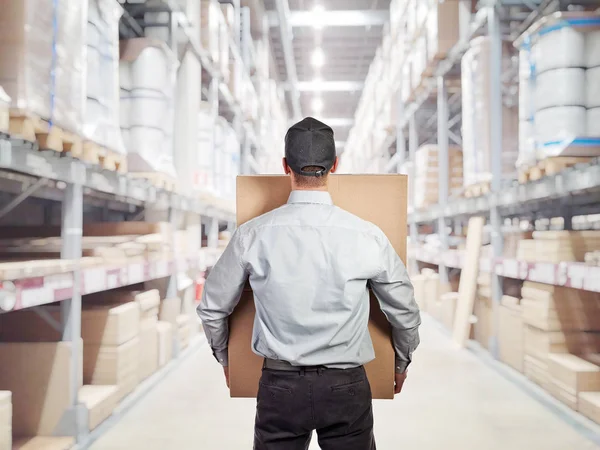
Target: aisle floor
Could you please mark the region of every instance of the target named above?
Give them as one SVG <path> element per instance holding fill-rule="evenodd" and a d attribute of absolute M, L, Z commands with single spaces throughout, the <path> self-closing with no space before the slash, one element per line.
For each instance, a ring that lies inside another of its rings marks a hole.
<path fill-rule="evenodd" d="M 455 351 L 448 337 L 430 319 L 426 319 L 422 328 L 422 344 L 417 352 L 403 393 L 393 401 L 375 401 L 376 436 L 379 450 L 507 450 L 583 450 L 600 449 L 556 414 L 469 351 Z M 204 344 L 125 414 L 91 446 L 91 450 L 248 450 L 252 448 L 253 423 L 255 402 L 251 400 L 232 400 L 228 398 L 221 370 L 213 360 L 208 347 Z M 314 439 L 310 450 L 319 448 Z"/>

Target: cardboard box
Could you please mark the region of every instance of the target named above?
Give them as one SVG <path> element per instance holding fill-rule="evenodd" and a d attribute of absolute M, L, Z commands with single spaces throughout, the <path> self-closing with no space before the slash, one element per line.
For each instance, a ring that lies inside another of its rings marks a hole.
<path fill-rule="evenodd" d="M 117 405 L 118 387 L 113 385 L 103 385 L 97 386 L 89 385 L 85 385 L 79 389 L 79 400 L 88 410 L 88 427 L 90 431 L 94 429 L 110 416 Z"/>
<path fill-rule="evenodd" d="M 147 378 L 154 373 L 155 373 L 158 368 L 158 332 L 156 319 L 147 319 L 141 323 L 139 338 L 139 380 L 141 381 Z"/>
<path fill-rule="evenodd" d="M 547 360 L 541 360 L 532 356 L 525 354 L 524 359 L 524 375 L 532 381 L 539 385 L 543 388 L 549 391 L 550 389 L 550 382 L 548 373 L 547 368 Z"/>
<path fill-rule="evenodd" d="M 483 347 L 487 349 L 489 348 L 490 339 L 492 336 L 492 328 L 493 304 L 491 299 L 477 294 L 474 305 L 474 314 L 477 319 L 473 327 L 475 340 Z"/>
<path fill-rule="evenodd" d="M 118 289 L 85 296 L 84 301 L 87 305 L 94 304 L 119 304 L 131 302 L 135 302 L 139 305 L 140 315 L 140 320 L 156 317 L 159 311 L 160 295 L 158 289 L 133 290 L 125 288 L 126 289 Z"/>
<path fill-rule="evenodd" d="M 160 304 L 160 309 L 158 317 L 160 321 L 170 323 L 174 326 L 178 325 L 177 324 L 177 318 L 181 313 L 182 303 L 180 298 L 175 297 L 162 300 Z"/>
<path fill-rule="evenodd" d="M 191 321 L 188 315 L 183 314 L 177 316 L 176 322 L 176 326 L 179 345 L 180 350 L 187 348 L 190 342 L 191 336 L 190 323 Z"/>
<path fill-rule="evenodd" d="M 459 297 L 458 292 L 451 292 L 443 294 L 440 298 L 441 316 L 441 321 L 445 326 L 448 330 L 452 331 L 454 327 L 454 321 L 457 304 Z"/>
<path fill-rule="evenodd" d="M 578 396 L 578 406 L 579 412 L 588 418 L 599 424 L 600 424 L 600 392 L 580 392 Z"/>
<path fill-rule="evenodd" d="M 548 370 L 551 377 L 564 386 L 575 395 L 583 391 L 600 391 L 600 367 L 592 361 L 600 361 L 600 355 L 588 355 L 584 358 L 571 354 L 555 354 L 549 356 Z"/>
<path fill-rule="evenodd" d="M 402 260 L 406 263 L 407 225 L 407 177 L 400 175 L 332 175 L 329 181 L 329 189 L 335 205 L 379 226 L 386 235 Z M 230 320 L 229 359 L 230 363 L 231 397 L 256 397 L 263 360 L 252 352 L 250 346 L 255 312 L 252 292 L 246 289 Z M 291 189 L 289 176 L 244 176 L 237 179 L 237 223 L 242 224 L 253 218 L 272 210 L 286 203 Z M 394 353 L 391 341 L 390 327 L 375 298 L 371 294 L 371 315 L 369 329 L 377 358 L 366 366 L 374 398 L 393 399 L 394 375 Z"/>
<path fill-rule="evenodd" d="M 52 435 L 70 404 L 71 371 L 70 367 L 73 348 L 70 342 L 44 342 L 42 343 L 0 343 L 0 389 L 12 391 L 12 428 L 14 436 Z M 76 383 L 81 380 L 72 380 Z"/>
<path fill-rule="evenodd" d="M 0 449 L 12 449 L 12 395 L 10 391 L 0 391 Z"/>
<path fill-rule="evenodd" d="M 172 324 L 167 322 L 160 322 L 160 320 L 157 324 L 158 340 L 158 363 L 159 367 L 165 366 L 172 358 L 173 347 L 174 341 L 173 342 L 174 337 L 173 330 L 174 328 Z"/>
<path fill-rule="evenodd" d="M 84 345 L 83 364 L 83 377 L 85 385 L 114 385 L 118 386 L 117 398 L 120 400 L 134 389 L 137 385 L 139 381 L 139 364 L 140 342 L 138 337 L 118 346 Z"/>
<path fill-rule="evenodd" d="M 522 373 L 524 372 L 524 336 L 523 323 L 521 309 L 519 304 L 508 304 L 503 300 L 502 304 L 499 308 L 498 338 L 499 340 L 499 356 L 501 361 Z"/>
<path fill-rule="evenodd" d="M 12 450 L 68 450 L 72 448 L 75 443 L 75 439 L 71 437 L 47 437 L 38 436 L 34 437 L 18 438 L 13 444 Z"/>

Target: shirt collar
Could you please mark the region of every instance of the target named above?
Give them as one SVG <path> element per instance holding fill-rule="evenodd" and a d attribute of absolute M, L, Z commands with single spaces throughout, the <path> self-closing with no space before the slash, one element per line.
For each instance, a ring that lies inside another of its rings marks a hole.
<path fill-rule="evenodd" d="M 329 193 L 324 191 L 309 191 L 293 190 L 290 195 L 287 204 L 314 204 L 333 205 L 332 199 Z"/>

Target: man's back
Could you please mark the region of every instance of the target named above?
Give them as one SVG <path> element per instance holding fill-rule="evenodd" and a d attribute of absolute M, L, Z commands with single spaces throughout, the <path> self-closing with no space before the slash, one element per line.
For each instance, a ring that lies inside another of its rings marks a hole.
<path fill-rule="evenodd" d="M 254 293 L 257 312 L 253 340 L 253 350 L 260 355 L 274 359 L 281 359 L 296 365 L 323 365 L 340 368 L 355 367 L 374 359 L 374 354 L 367 328 L 369 309 L 369 301 L 366 283 L 380 273 L 384 234 L 375 226 L 333 205 L 327 192 L 307 191 L 295 191 L 287 204 L 244 225 L 239 230 L 243 244 L 242 260 L 246 267 Z"/>

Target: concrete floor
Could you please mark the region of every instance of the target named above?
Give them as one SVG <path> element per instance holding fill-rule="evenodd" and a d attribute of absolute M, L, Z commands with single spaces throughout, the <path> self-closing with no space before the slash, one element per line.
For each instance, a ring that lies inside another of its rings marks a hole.
<path fill-rule="evenodd" d="M 557 415 L 470 352 L 454 350 L 450 341 L 430 319 L 426 319 L 422 328 L 422 344 L 417 352 L 402 394 L 393 401 L 377 401 L 374 405 L 378 450 L 583 450 L 600 449 Z M 207 346 L 203 345 L 197 352 L 187 359 L 132 408 L 91 446 L 91 450 L 244 450 L 252 448 L 254 401 L 228 399 L 221 368 L 214 362 Z M 310 449 L 319 449 L 314 439 Z"/>

